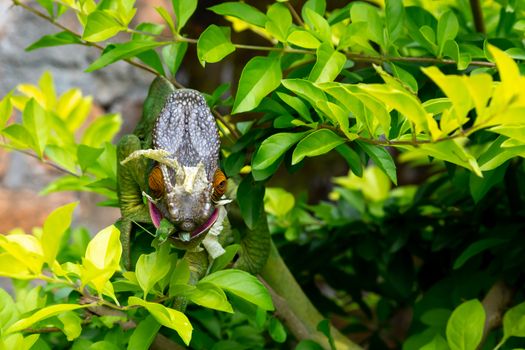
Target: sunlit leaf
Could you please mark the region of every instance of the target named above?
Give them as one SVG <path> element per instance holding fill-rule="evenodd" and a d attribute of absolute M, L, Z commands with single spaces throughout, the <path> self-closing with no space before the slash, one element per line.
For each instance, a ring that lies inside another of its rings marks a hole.
<path fill-rule="evenodd" d="M 173 8 L 176 20 L 176 27 L 178 33 L 184 26 L 196 9 L 198 1 L 196 0 L 172 0 Z"/>
<path fill-rule="evenodd" d="M 253 25 L 264 28 L 267 20 L 265 15 L 256 8 L 250 5 L 243 2 L 225 2 L 220 4 L 210 7 L 208 9 L 219 15 L 226 16 L 233 16 Z"/>
<path fill-rule="evenodd" d="M 292 158 L 292 164 L 295 164 L 299 162 L 305 157 L 314 157 L 326 153 L 345 142 L 345 140 L 328 129 L 320 129 L 310 134 L 300 141 L 293 153 Z"/>
<path fill-rule="evenodd" d="M 134 40 L 129 42 L 116 44 L 112 44 L 113 48 L 110 50 L 104 51 L 102 55 L 89 66 L 85 71 L 90 72 L 100 69 L 117 61 L 126 59 L 137 56 L 141 53 L 149 50 L 166 44 L 167 43 L 152 41 L 138 41 Z"/>
<path fill-rule="evenodd" d="M 10 326 L 6 331 L 6 333 L 11 333 L 18 332 L 27 328 L 40 321 L 48 318 L 54 316 L 58 315 L 65 312 L 88 307 L 93 306 L 90 304 L 81 305 L 75 304 L 56 304 L 41 309 L 32 314 L 31 316 L 21 319 Z"/>
<path fill-rule="evenodd" d="M 157 303 L 152 302 L 148 302 L 132 296 L 128 300 L 128 306 L 137 305 L 142 306 L 147 309 L 150 313 L 158 322 L 164 326 L 174 330 L 177 332 L 186 345 L 189 345 L 192 335 L 193 328 L 187 317 L 179 311 L 169 308 Z"/>
<path fill-rule="evenodd" d="M 62 238 L 64 234 L 71 224 L 73 212 L 79 202 L 75 202 L 60 207 L 56 209 L 49 215 L 44 223 L 41 241 L 44 257 L 49 266 L 52 267 L 57 255 Z"/>
<path fill-rule="evenodd" d="M 238 89 L 233 107 L 232 113 L 239 113 L 252 110 L 259 105 L 263 98 L 280 85 L 282 76 L 279 59 L 271 57 L 254 57 L 245 66 L 241 74 Z"/>
<path fill-rule="evenodd" d="M 107 13 L 102 11 L 95 11 L 88 15 L 86 25 L 83 32 L 82 39 L 91 42 L 98 42 L 106 40 L 114 36 L 121 31 L 127 29 L 121 24 L 113 17 Z"/>
<path fill-rule="evenodd" d="M 485 322 L 485 312 L 482 304 L 477 299 L 473 299 L 462 304 L 455 309 L 447 323 L 446 332 L 446 336 L 448 344 L 452 350 L 475 350 L 481 341 Z"/>
<path fill-rule="evenodd" d="M 233 269 L 216 272 L 205 277 L 201 281 L 201 283 L 210 283 L 220 288 L 236 295 L 258 306 L 264 310 L 274 310 L 272 300 L 269 293 L 260 281 L 254 276 L 244 271 Z"/>
<path fill-rule="evenodd" d="M 221 27 L 211 24 L 200 36 L 197 43 L 197 52 L 199 60 L 204 67 L 205 62 L 212 63 L 218 62 L 235 50 L 235 48 L 230 40 L 230 29 L 227 27 Z"/>

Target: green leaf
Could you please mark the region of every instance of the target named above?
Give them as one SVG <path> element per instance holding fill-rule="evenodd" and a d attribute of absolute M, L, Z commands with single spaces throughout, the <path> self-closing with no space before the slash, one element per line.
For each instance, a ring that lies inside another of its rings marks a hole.
<path fill-rule="evenodd" d="M 299 98 L 281 92 L 277 92 L 277 94 L 281 100 L 283 100 L 286 104 L 292 108 L 304 119 L 309 122 L 313 122 L 308 106 Z"/>
<path fill-rule="evenodd" d="M 265 25 L 265 29 L 276 38 L 281 42 L 286 42 L 289 30 L 292 25 L 292 17 L 288 8 L 284 5 L 280 3 L 275 3 L 268 8 L 267 15 L 268 20 Z"/>
<path fill-rule="evenodd" d="M 157 303 L 152 302 L 148 302 L 132 296 L 128 300 L 128 305 L 132 306 L 137 305 L 142 306 L 147 309 L 158 322 L 164 326 L 174 330 L 177 332 L 186 345 L 189 345 L 192 335 L 193 328 L 187 317 L 179 311 L 169 308 Z"/>
<path fill-rule="evenodd" d="M 63 31 L 52 35 L 46 35 L 42 37 L 35 42 L 28 46 L 25 50 L 29 52 L 40 48 L 58 46 L 66 45 L 71 44 L 80 44 L 81 40 L 75 35 L 67 31 Z"/>
<path fill-rule="evenodd" d="M 446 330 L 446 334 L 447 342 L 451 349 L 452 350 L 475 350 L 481 341 L 485 322 L 485 312 L 482 304 L 477 299 L 473 299 L 462 304 L 455 309 L 447 323 Z"/>
<path fill-rule="evenodd" d="M 315 108 L 320 101 L 327 101 L 327 98 L 324 92 L 311 82 L 307 80 L 299 79 L 286 79 L 282 81 L 283 86 L 309 102 Z"/>
<path fill-rule="evenodd" d="M 330 321 L 325 319 L 325 320 L 320 321 L 318 325 L 317 326 L 317 330 L 321 332 L 327 337 L 330 347 L 332 350 L 336 350 L 336 349 L 333 337 L 331 334 L 331 330 Z"/>
<path fill-rule="evenodd" d="M 186 285 L 190 278 L 190 270 L 188 262 L 186 259 L 179 259 L 175 268 L 172 273 L 170 278 L 169 289 L 169 297 L 173 296 L 177 294 L 177 290 L 176 289 L 178 285 Z"/>
<path fill-rule="evenodd" d="M 126 59 L 137 56 L 141 53 L 149 50 L 166 44 L 162 42 L 151 41 L 131 41 L 124 43 L 112 44 L 113 48 L 110 50 L 105 50 L 100 57 L 91 64 L 85 71 L 90 72 L 100 69 L 117 61 Z"/>
<path fill-rule="evenodd" d="M 19 319 L 19 313 L 11 295 L 6 291 L 2 288 L 0 288 L 0 330 L 4 331 L 8 327 L 12 324 Z"/>
<path fill-rule="evenodd" d="M 235 47 L 230 40 L 230 27 L 221 27 L 211 24 L 200 36 L 197 43 L 197 52 L 199 60 L 204 67 L 206 62 L 211 63 L 218 62 L 231 53 L 235 51 Z"/>
<path fill-rule="evenodd" d="M 432 340 L 428 343 L 423 346 L 420 350 L 449 350 L 449 347 L 446 340 L 439 334 L 436 334 Z"/>
<path fill-rule="evenodd" d="M 343 68 L 346 61 L 346 56 L 343 54 L 333 49 L 329 43 L 322 43 L 317 49 L 317 59 L 315 64 L 311 71 L 309 76 L 309 80 L 319 83 L 333 81 L 339 74 Z"/>
<path fill-rule="evenodd" d="M 360 156 L 349 146 L 345 144 L 341 144 L 335 148 L 338 153 L 345 159 L 350 168 L 353 173 L 359 177 L 361 177 L 363 173 L 363 168 Z"/>
<path fill-rule="evenodd" d="M 437 29 L 437 41 L 439 48 L 439 57 L 443 51 L 445 44 L 448 40 L 453 40 L 455 39 L 459 29 L 459 24 L 457 19 L 454 13 L 450 10 L 441 15 L 439 19 Z"/>
<path fill-rule="evenodd" d="M 102 148 L 96 148 L 81 144 L 77 147 L 77 156 L 78 162 L 81 168 L 82 172 L 85 172 L 89 168 L 95 164 L 97 160 L 104 151 Z"/>
<path fill-rule="evenodd" d="M 11 100 L 12 92 L 10 92 L 1 100 L 0 101 L 0 130 L 4 128 L 7 122 L 12 115 L 13 110 L 13 106 L 11 102 Z"/>
<path fill-rule="evenodd" d="M 332 131 L 328 129 L 320 129 L 310 134 L 299 142 L 292 155 L 292 165 L 299 163 L 305 157 L 312 157 L 324 154 L 330 151 L 334 148 L 344 143 L 344 139 L 337 135 Z"/>
<path fill-rule="evenodd" d="M 107 114 L 99 117 L 93 122 L 89 126 L 85 131 L 81 139 L 81 143 L 96 148 L 102 146 L 105 142 L 110 142 L 120 129 L 122 122 L 121 116 L 118 114 Z"/>
<path fill-rule="evenodd" d="M 267 20 L 266 16 L 256 8 L 247 4 L 243 2 L 226 2 L 207 8 L 220 16 L 232 16 L 259 27 L 264 28 Z"/>
<path fill-rule="evenodd" d="M 181 294 L 186 297 L 194 303 L 201 306 L 212 309 L 229 313 L 233 313 L 233 309 L 226 296 L 222 289 L 210 283 L 203 283 L 199 282 L 195 287 L 191 286 L 185 286 L 189 288 Z"/>
<path fill-rule="evenodd" d="M 129 340 L 127 350 L 148 350 L 155 339 L 156 336 L 162 325 L 151 315 L 150 315 L 140 322 L 133 332 Z"/>
<path fill-rule="evenodd" d="M 173 8 L 176 20 L 176 27 L 178 33 L 184 26 L 196 9 L 198 1 L 196 0 L 172 0 Z"/>
<path fill-rule="evenodd" d="M 122 252 L 122 246 L 120 240 L 120 231 L 113 225 L 107 227 L 96 234 L 94 238 L 88 243 L 82 265 L 83 269 L 81 278 L 83 285 L 91 282 L 99 293 L 103 293 L 108 281 L 119 268 L 119 264 Z"/>
<path fill-rule="evenodd" d="M 126 27 L 122 26 L 116 19 L 107 13 L 102 11 L 97 10 L 89 14 L 87 18 L 87 22 L 83 32 L 82 39 L 83 39 L 89 42 L 98 42 L 106 40 L 114 36 L 121 31 L 126 30 Z"/>
<path fill-rule="evenodd" d="M 19 320 L 13 324 L 6 330 L 6 334 L 18 332 L 30 327 L 34 324 L 40 321 L 59 314 L 69 311 L 75 310 L 80 308 L 84 308 L 94 306 L 91 304 L 86 304 L 82 305 L 74 304 L 56 304 L 41 309 L 37 311 L 30 316 Z"/>
<path fill-rule="evenodd" d="M 46 111 L 34 99 L 30 99 L 25 106 L 22 117 L 24 127 L 31 136 L 33 141 L 32 148 L 39 157 L 42 158 L 49 134 L 49 129 L 46 122 Z"/>
<path fill-rule="evenodd" d="M 265 207 L 265 211 L 277 217 L 283 217 L 292 210 L 295 204 L 295 198 L 292 194 L 285 190 L 281 188 L 277 188 L 267 187 L 265 193 L 264 203 Z"/>
<path fill-rule="evenodd" d="M 289 43 L 303 48 L 312 49 L 317 49 L 321 43 L 316 37 L 309 32 L 301 29 L 298 29 L 291 32 L 288 36 L 286 40 Z"/>
<path fill-rule="evenodd" d="M 453 265 L 453 269 L 457 269 L 464 265 L 470 258 L 486 250 L 504 243 L 508 241 L 504 239 L 491 238 L 483 239 L 475 242 L 468 246 L 455 261 Z"/>
<path fill-rule="evenodd" d="M 400 35 L 404 26 L 404 14 L 405 16 L 404 8 L 402 0 L 386 0 L 385 5 L 385 9 L 386 25 L 389 39 L 392 44 Z"/>
<path fill-rule="evenodd" d="M 484 172 L 482 178 L 473 173 L 470 174 L 469 179 L 469 185 L 470 193 L 475 202 L 478 203 L 489 191 L 493 187 L 498 184 L 502 182 L 506 172 L 509 163 L 506 163 L 502 166 L 500 166 L 492 170 Z"/>
<path fill-rule="evenodd" d="M 16 124 L 12 124 L 7 127 L 0 132 L 4 135 L 10 139 L 13 146 L 19 149 L 32 148 L 34 143 L 33 139 L 30 133 L 22 125 Z"/>
<path fill-rule="evenodd" d="M 428 130 L 428 126 L 427 113 L 422 106 L 418 98 L 407 91 L 391 85 L 385 84 L 386 85 L 372 84 L 359 84 L 359 88 L 373 96 L 387 105 L 395 109 L 405 116 L 410 121 L 415 124 L 416 132 Z"/>
<path fill-rule="evenodd" d="M 319 344 L 312 340 L 305 339 L 305 340 L 300 341 L 296 347 L 295 350 L 323 350 L 324 348 L 320 345 Z"/>
<path fill-rule="evenodd" d="M 64 234 L 71 224 L 73 211 L 77 206 L 79 202 L 74 202 L 55 209 L 45 220 L 41 239 L 40 239 L 45 260 L 51 268 L 55 260 Z"/>
<path fill-rule="evenodd" d="M 304 137 L 307 132 L 302 132 L 300 133 L 279 133 L 271 136 L 264 140 L 257 150 L 253 158 L 252 163 L 253 169 L 261 170 L 269 167 L 275 162 L 289 149 L 296 143 Z"/>
<path fill-rule="evenodd" d="M 259 280 L 254 276 L 244 271 L 233 269 L 216 272 L 205 277 L 201 281 L 201 283 L 207 282 L 212 284 L 241 298 L 246 300 L 258 306 L 264 310 L 270 311 L 274 310 L 272 300 L 269 293 Z"/>
<path fill-rule="evenodd" d="M 263 210 L 263 202 L 265 189 L 262 183 L 253 181 L 252 176 L 246 176 L 239 185 L 237 189 L 237 198 L 243 219 L 249 229 L 253 229 L 255 226 Z"/>
<path fill-rule="evenodd" d="M 188 42 L 179 42 L 163 47 L 162 52 L 162 57 L 172 76 L 175 76 L 183 60 L 188 47 Z"/>
<path fill-rule="evenodd" d="M 233 107 L 232 114 L 250 111 L 259 105 L 263 98 L 279 86 L 282 76 L 279 59 L 271 57 L 253 57 L 246 65 L 242 71 L 236 96 Z"/>
<path fill-rule="evenodd" d="M 360 141 L 356 141 L 361 148 L 365 151 L 374 162 L 391 180 L 397 186 L 397 181 L 396 166 L 392 157 L 383 147 L 368 144 Z"/>
<path fill-rule="evenodd" d="M 304 16 L 303 16 L 306 23 L 310 29 L 310 32 L 323 42 L 326 43 L 331 44 L 331 30 L 330 26 L 324 17 L 316 12 L 306 7 L 303 12 Z"/>
<path fill-rule="evenodd" d="M 504 315 L 503 320 L 503 338 L 501 342 L 502 343 L 507 339 L 512 336 L 519 337 L 525 337 L 525 303 L 521 303 L 509 309 Z"/>
<path fill-rule="evenodd" d="M 82 329 L 82 321 L 80 317 L 76 313 L 72 311 L 67 311 L 69 312 L 62 313 L 58 315 L 58 319 L 62 322 L 62 330 L 66 336 L 68 341 L 72 341 L 80 336 Z"/>
<path fill-rule="evenodd" d="M 224 269 L 233 259 L 237 253 L 240 247 L 240 245 L 236 244 L 231 244 L 225 248 L 225 252 L 220 256 L 218 258 L 214 259 L 212 265 L 211 265 L 209 273 L 211 273 Z"/>
<path fill-rule="evenodd" d="M 162 244 L 157 250 L 149 254 L 142 254 L 137 261 L 135 271 L 137 280 L 139 284 L 144 292 L 144 299 L 152 289 L 156 283 L 163 279 L 169 272 L 171 268 L 171 264 L 170 263 L 172 259 L 169 254 L 169 244 Z"/>
<path fill-rule="evenodd" d="M 136 28 L 137 32 L 132 33 L 131 37 L 131 41 L 155 41 L 156 37 L 160 35 L 163 31 L 165 27 L 164 25 L 154 23 L 144 22 L 139 24 Z"/>
<path fill-rule="evenodd" d="M 268 329 L 270 335 L 273 340 L 278 343 L 283 343 L 286 341 L 287 335 L 286 331 L 284 327 L 280 321 L 276 318 L 272 317 L 269 322 Z"/>
<path fill-rule="evenodd" d="M 155 7 L 155 9 L 168 25 L 171 31 L 173 36 L 176 37 L 177 33 L 177 30 L 175 29 L 175 25 L 171 16 L 166 9 L 160 6 L 159 7 Z"/>
<path fill-rule="evenodd" d="M 304 4 L 302 10 L 301 9 L 302 15 L 304 18 L 305 16 L 305 11 L 307 8 L 313 11 L 322 16 L 325 14 L 326 8 L 326 0 L 307 0 Z"/>

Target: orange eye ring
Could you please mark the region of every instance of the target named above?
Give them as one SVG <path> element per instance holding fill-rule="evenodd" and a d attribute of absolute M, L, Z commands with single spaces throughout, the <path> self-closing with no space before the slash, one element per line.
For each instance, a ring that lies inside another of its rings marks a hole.
<path fill-rule="evenodd" d="M 217 169 L 214 175 L 213 182 L 213 189 L 212 200 L 216 202 L 221 198 L 226 191 L 227 189 L 227 181 L 225 174 L 219 169 Z"/>
<path fill-rule="evenodd" d="M 148 177 L 148 183 L 151 194 L 156 198 L 159 198 L 163 196 L 165 191 L 165 186 L 162 172 L 159 166 L 158 165 L 153 168 Z"/>

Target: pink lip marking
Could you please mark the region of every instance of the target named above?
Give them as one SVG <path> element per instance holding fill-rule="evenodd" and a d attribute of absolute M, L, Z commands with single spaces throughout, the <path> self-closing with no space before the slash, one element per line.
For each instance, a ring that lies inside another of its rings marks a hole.
<path fill-rule="evenodd" d="M 148 204 L 150 216 L 155 227 L 158 228 L 159 228 L 161 220 L 162 220 L 162 215 L 160 212 L 152 202 L 148 201 Z"/>

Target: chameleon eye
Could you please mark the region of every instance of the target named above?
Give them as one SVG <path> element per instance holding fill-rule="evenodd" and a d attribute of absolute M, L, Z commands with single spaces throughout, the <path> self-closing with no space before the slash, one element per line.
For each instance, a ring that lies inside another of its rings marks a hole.
<path fill-rule="evenodd" d="M 227 183 L 226 178 L 223 172 L 219 169 L 217 169 L 214 175 L 213 184 L 213 189 L 212 200 L 216 202 L 219 200 L 226 191 L 227 187 Z"/>
<path fill-rule="evenodd" d="M 159 166 L 155 166 L 150 173 L 148 179 L 148 183 L 151 194 L 156 198 L 159 198 L 163 196 L 165 191 L 163 175 L 161 170 Z"/>

